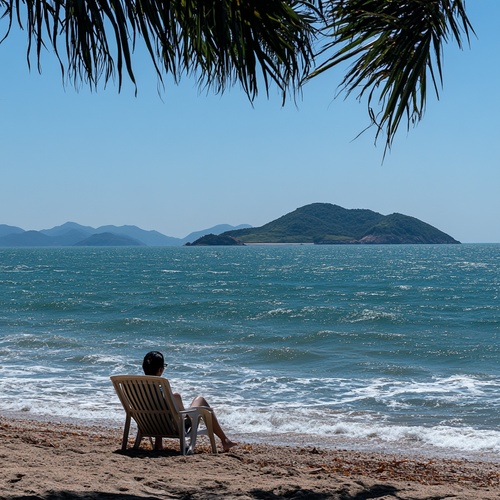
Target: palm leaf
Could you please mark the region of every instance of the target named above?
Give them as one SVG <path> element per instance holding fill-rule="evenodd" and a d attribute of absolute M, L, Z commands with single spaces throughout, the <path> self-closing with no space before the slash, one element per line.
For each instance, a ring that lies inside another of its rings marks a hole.
<path fill-rule="evenodd" d="M 313 5 L 304 0 L 0 0 L 0 13 L 8 22 L 5 38 L 16 25 L 25 30 L 28 36 L 28 62 L 34 50 L 38 66 L 44 49 L 52 48 L 59 60 L 64 73 L 76 86 L 82 81 L 95 88 L 102 79 L 106 83 L 117 75 L 120 89 L 124 73 L 135 83 L 132 55 L 140 39 L 149 53 L 161 81 L 169 73 L 177 82 L 183 74 L 196 74 L 200 84 L 221 92 L 228 86 L 239 82 L 251 100 L 256 96 L 261 85 L 268 93 L 271 83 L 276 84 L 285 97 L 288 90 L 297 90 L 302 80 L 311 69 L 313 60 L 312 43 L 315 35 Z"/>
<path fill-rule="evenodd" d="M 347 94 L 356 91 L 358 100 L 367 95 L 368 109 L 373 125 L 377 126 L 376 139 L 382 131 L 386 136 L 386 150 L 390 147 L 402 120 L 406 115 L 407 127 L 420 121 L 425 110 L 429 75 L 438 99 L 443 77 L 442 70 L 443 44 L 452 39 L 461 47 L 464 34 L 468 41 L 473 30 L 466 15 L 464 0 L 328 0 L 325 7 L 326 22 L 323 32 L 328 39 L 318 56 L 326 58 L 309 77 L 309 79 L 345 62 L 351 62 L 340 86 Z"/>

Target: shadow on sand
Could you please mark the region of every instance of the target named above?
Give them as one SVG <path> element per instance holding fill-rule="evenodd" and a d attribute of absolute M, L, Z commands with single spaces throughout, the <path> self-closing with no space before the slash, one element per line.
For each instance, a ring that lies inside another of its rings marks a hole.
<path fill-rule="evenodd" d="M 262 489 L 256 489 L 246 492 L 237 493 L 232 492 L 228 495 L 235 500 L 238 496 L 260 500 L 285 500 L 296 499 L 319 500 L 371 500 L 383 498 L 387 499 L 391 497 L 398 499 L 396 488 L 388 485 L 375 485 L 353 495 L 346 491 L 318 492 L 308 489 L 297 488 L 286 490 L 279 494 Z M 220 498 L 213 490 L 209 492 L 193 491 L 169 491 L 157 496 L 145 495 L 132 495 L 124 493 L 107 493 L 95 491 L 82 492 L 60 491 L 50 492 L 45 495 L 34 495 L 3 497 L 7 500 L 158 500 L 167 498 L 172 499 L 189 500 L 222 498 L 227 497 L 228 492 L 220 491 Z"/>
<path fill-rule="evenodd" d="M 312 490 L 299 488 L 277 494 L 273 492 L 264 490 L 252 490 L 248 493 L 254 498 L 260 500 L 302 499 L 313 500 L 367 500 L 383 498 L 387 499 L 390 497 L 399 498 L 396 494 L 398 490 L 394 487 L 389 485 L 375 485 L 355 494 L 351 494 L 347 491 L 317 492 Z"/>

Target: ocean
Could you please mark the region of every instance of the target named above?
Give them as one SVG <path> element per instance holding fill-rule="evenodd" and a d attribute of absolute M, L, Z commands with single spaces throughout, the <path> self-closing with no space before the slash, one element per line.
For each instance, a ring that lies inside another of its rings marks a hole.
<path fill-rule="evenodd" d="M 0 248 L 0 415 L 121 427 L 125 416 L 109 380 L 110 374 L 140 374 L 143 355 L 152 349 L 164 352 L 168 366 L 164 374 L 187 403 L 199 393 L 208 399 L 230 437 L 242 441 L 497 460 L 500 456 L 500 245 L 330 246 L 296 245 L 284 246 L 121 248 Z"/>

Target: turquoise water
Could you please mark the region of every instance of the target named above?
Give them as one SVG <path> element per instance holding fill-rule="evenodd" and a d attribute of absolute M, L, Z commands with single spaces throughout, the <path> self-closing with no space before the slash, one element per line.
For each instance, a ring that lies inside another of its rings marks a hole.
<path fill-rule="evenodd" d="M 143 355 L 154 348 L 163 351 L 169 364 L 165 374 L 186 401 L 200 393 L 209 399 L 230 435 L 242 440 L 386 450 L 408 450 L 457 456 L 477 453 L 495 457 L 500 451 L 500 245 L 406 246 L 301 246 L 217 247 L 0 249 L 0 413 L 121 425 L 123 413 L 109 381 L 110 374 L 139 373 Z"/>

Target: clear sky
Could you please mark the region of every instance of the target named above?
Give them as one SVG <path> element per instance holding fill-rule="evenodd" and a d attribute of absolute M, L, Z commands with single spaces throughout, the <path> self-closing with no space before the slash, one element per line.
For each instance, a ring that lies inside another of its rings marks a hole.
<path fill-rule="evenodd" d="M 366 208 L 385 214 L 396 212 L 417 217 L 463 242 L 500 242 L 500 75 L 499 0 L 468 0 L 467 9 L 477 35 L 462 52 L 454 45 L 445 46 L 444 85 L 439 102 L 430 94 L 424 120 L 407 134 L 402 128 L 383 164 L 384 141 L 373 145 L 373 129 L 353 140 L 368 123 L 365 103 L 334 97 L 342 74 L 332 70 L 307 84 L 296 106 L 291 102 L 282 108 L 280 96 L 272 90 L 269 101 L 263 93 L 252 106 L 238 86 L 221 96 L 197 92 L 195 81 L 185 78 L 178 87 L 169 85 L 160 97 L 149 60 L 136 58 L 135 67 L 139 90 L 136 98 L 132 85 L 125 85 L 120 94 L 113 83 L 95 93 L 63 86 L 57 63 L 50 53 L 43 55 L 41 76 L 34 68 L 27 70 L 25 34 L 16 34 L 0 45 L 0 59 L 3 69 L 0 84 L 0 223 L 31 229 L 45 229 L 70 221 L 92 226 L 130 224 L 178 237 L 222 223 L 262 225 L 311 202 L 327 202 L 349 208 Z M 5 29 L 6 20 L 0 20 L 0 28 Z"/>

